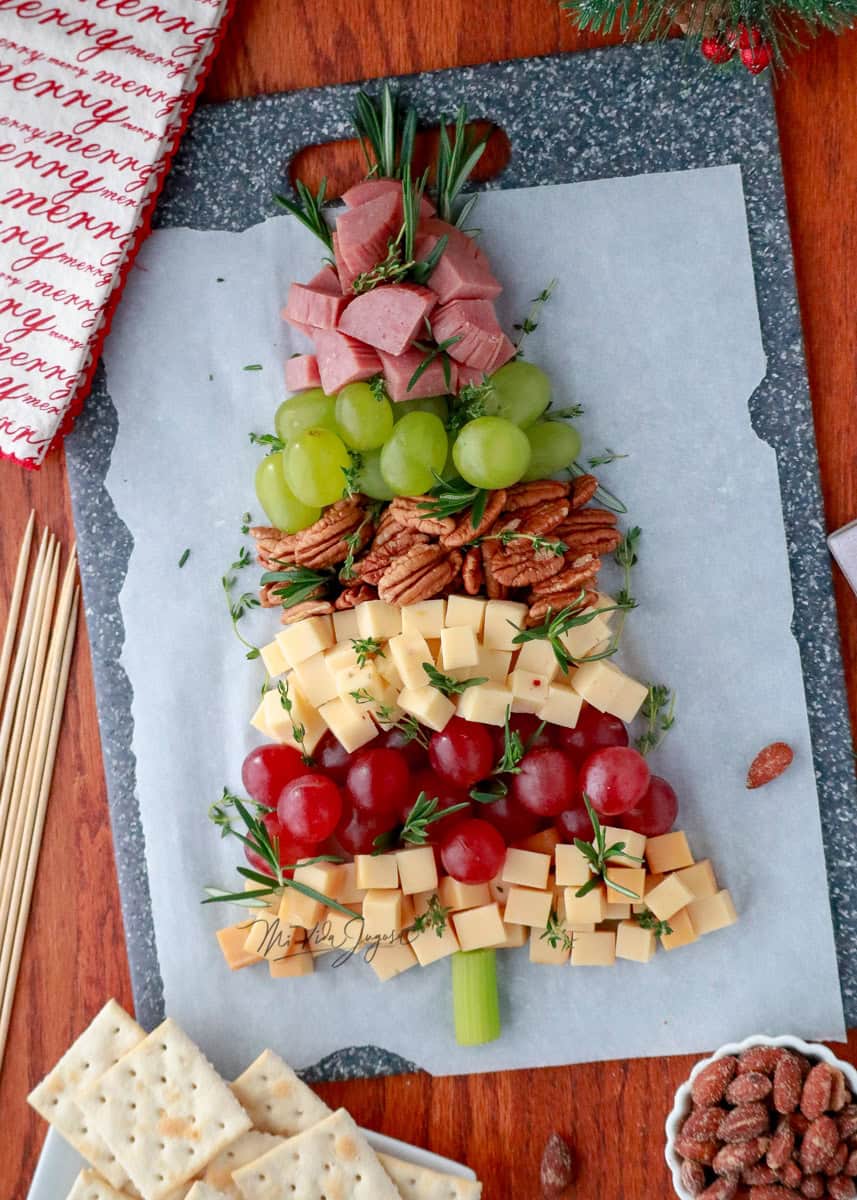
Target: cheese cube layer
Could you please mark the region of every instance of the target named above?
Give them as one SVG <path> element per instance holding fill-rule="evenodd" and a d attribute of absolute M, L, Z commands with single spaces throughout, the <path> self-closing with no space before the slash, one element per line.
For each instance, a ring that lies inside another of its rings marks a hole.
<path fill-rule="evenodd" d="M 461 950 L 465 951 L 501 945 L 505 942 L 505 932 L 503 919 L 499 906 L 495 901 L 482 907 L 464 910 L 453 915 L 452 920 Z"/>
<path fill-rule="evenodd" d="M 482 906 L 490 903 L 491 899 L 489 884 L 464 884 L 450 876 L 442 876 L 438 892 L 439 900 L 442 906 L 453 911 Z"/>
<path fill-rule="evenodd" d="M 358 661 L 356 652 L 351 641 L 347 640 L 339 643 L 325 653 L 325 658 L 330 671 L 335 675 L 344 670 L 357 666 Z"/>
<path fill-rule="evenodd" d="M 680 910 L 686 907 L 693 898 L 693 894 L 681 881 L 676 875 L 672 874 L 645 896 L 645 901 L 648 907 L 659 920 L 667 920 Z"/>
<path fill-rule="evenodd" d="M 573 688 L 564 683 L 556 681 L 549 685 L 547 697 L 537 711 L 538 718 L 566 728 L 576 728 L 583 702 L 582 697 L 575 692 Z"/>
<path fill-rule="evenodd" d="M 459 626 L 441 630 L 440 647 L 442 670 L 447 671 L 477 665 L 479 656 L 479 647 L 476 634 L 470 626 Z"/>
<path fill-rule="evenodd" d="M 547 886 L 551 862 L 550 855 L 521 849 L 508 848 L 501 875 L 504 882 L 542 890 Z"/>
<path fill-rule="evenodd" d="M 260 656 L 267 672 L 272 678 L 284 674 L 289 668 L 289 664 L 276 640 L 275 640 L 260 648 Z"/>
<path fill-rule="evenodd" d="M 458 715 L 464 719 L 500 727 L 504 726 L 507 709 L 511 708 L 512 696 L 508 689 L 493 682 L 489 682 L 471 687 L 460 696 L 458 702 Z"/>
<path fill-rule="evenodd" d="M 402 609 L 381 600 L 371 600 L 359 604 L 355 610 L 357 617 L 357 625 L 360 638 L 371 638 L 377 640 L 387 640 L 402 633 Z"/>
<path fill-rule="evenodd" d="M 694 899 L 702 899 L 716 895 L 719 890 L 711 861 L 706 859 L 690 867 L 683 868 L 676 872 L 677 876 L 686 887 L 693 893 Z"/>
<path fill-rule="evenodd" d="M 683 831 L 676 831 L 671 833 L 647 839 L 645 854 L 650 872 L 661 873 L 678 870 L 695 864 L 688 843 L 686 835 Z"/>
<path fill-rule="evenodd" d="M 402 927 L 402 893 L 396 889 L 369 889 L 364 898 L 362 912 L 364 924 L 364 936 L 368 939 L 377 938 L 390 942 Z"/>
<path fill-rule="evenodd" d="M 481 635 L 487 601 L 468 596 L 454 595 L 447 598 L 445 618 L 445 626 L 450 627 L 470 627 L 477 636 Z"/>
<path fill-rule="evenodd" d="M 646 837 L 632 830 L 626 830 L 618 827 L 602 826 L 607 848 L 624 842 L 624 850 L 610 859 L 612 864 L 622 866 L 639 866 L 644 857 Z"/>
<path fill-rule="evenodd" d="M 352 699 L 337 698 L 323 705 L 319 710 L 319 716 L 348 753 L 352 753 L 375 737 L 378 731 L 369 713 Z"/>
<path fill-rule="evenodd" d="M 297 664 L 294 669 L 294 678 L 310 704 L 316 708 L 337 696 L 337 685 L 324 654 L 319 653 Z"/>
<path fill-rule="evenodd" d="M 700 936 L 716 931 L 735 923 L 738 918 L 731 895 L 725 888 L 714 895 L 694 900 L 688 904 L 688 913 L 695 932 Z"/>
<path fill-rule="evenodd" d="M 604 660 L 605 664 L 618 680 L 618 689 L 611 699 L 606 711 L 628 724 L 636 717 L 648 695 L 648 687 L 624 673 L 613 664 Z"/>
<path fill-rule="evenodd" d="M 605 870 L 605 875 L 607 882 L 607 903 L 621 903 L 633 899 L 640 900 L 644 898 L 645 879 L 646 873 L 644 868 L 618 867 L 610 865 Z M 633 893 L 633 897 L 629 897 L 610 884 L 617 884 Z"/>
<path fill-rule="evenodd" d="M 481 642 L 478 647 L 478 660 L 475 666 L 452 669 L 448 672 L 452 677 L 458 680 L 463 680 L 475 678 L 485 678 L 489 681 L 504 684 L 509 671 L 512 658 L 511 652 L 486 648 Z"/>
<path fill-rule="evenodd" d="M 550 642 L 545 639 L 534 639 L 525 643 L 521 646 L 516 664 L 516 668 L 547 678 L 549 682 L 554 679 L 559 670 L 559 665 Z"/>
<path fill-rule="evenodd" d="M 372 889 L 397 889 L 399 881 L 396 854 L 373 855 L 369 854 L 357 854 L 354 858 L 356 870 L 356 881 L 357 887 L 367 890 Z"/>
<path fill-rule="evenodd" d="M 569 961 L 571 947 L 561 935 L 556 937 L 556 945 L 552 946 L 549 940 L 544 936 L 544 932 L 533 927 L 530 931 L 529 944 L 529 962 L 544 965 L 564 965 Z M 572 936 L 565 930 L 567 937 Z"/>
<path fill-rule="evenodd" d="M 621 922 L 617 929 L 616 938 L 616 957 L 642 963 L 648 962 L 653 958 L 656 951 L 656 942 L 653 930 L 643 929 L 637 922 L 626 920 Z"/>
<path fill-rule="evenodd" d="M 380 944 L 366 952 L 366 959 L 378 978 L 383 982 L 387 981 L 409 969 L 418 965 L 418 960 L 410 944 L 405 941 L 397 940 L 391 944 Z"/>
<path fill-rule="evenodd" d="M 583 663 L 575 672 L 572 682 L 573 690 L 589 704 L 602 712 L 607 712 L 611 703 L 620 691 L 621 681 L 611 669 L 606 659 Z"/>
<path fill-rule="evenodd" d="M 600 642 L 609 637 L 610 631 L 608 622 L 600 615 L 596 615 L 589 622 L 579 625 L 573 626 L 560 636 L 560 641 L 569 654 L 571 658 L 577 661 L 586 657 L 596 646 Z"/>
<path fill-rule="evenodd" d="M 687 909 L 682 909 L 671 917 L 668 922 L 672 930 L 672 934 L 666 934 L 660 938 L 661 944 L 665 950 L 673 950 L 692 943 L 697 940 L 698 935 L 693 926 L 691 918 Z"/>
<path fill-rule="evenodd" d="M 554 851 L 556 867 L 556 885 L 564 887 L 579 887 L 588 882 L 590 875 L 588 860 L 575 845 L 566 843 L 558 843 Z"/>
<path fill-rule="evenodd" d="M 484 621 L 483 643 L 487 648 L 513 652 L 518 648 L 513 640 L 524 626 L 528 610 L 526 605 L 510 601 L 488 600 L 486 607 Z"/>
<path fill-rule="evenodd" d="M 294 666 L 315 654 L 330 648 L 334 643 L 333 624 L 329 616 L 317 616 L 308 618 L 288 626 L 277 634 L 276 640 L 287 662 Z"/>
<path fill-rule="evenodd" d="M 422 846 L 411 849 L 399 851 L 395 854 L 402 893 L 413 895 L 426 892 L 432 893 L 437 889 L 438 883 L 437 866 L 432 846 Z"/>
<path fill-rule="evenodd" d="M 592 933 L 580 932 L 574 934 L 571 955 L 571 966 L 611 966 L 615 964 L 616 942 L 616 935 L 612 932 L 603 932 L 597 931 Z"/>
<path fill-rule="evenodd" d="M 442 731 L 455 713 L 455 705 L 438 690 L 429 685 L 416 688 L 404 687 L 396 700 L 400 708 L 434 731 Z"/>
<path fill-rule="evenodd" d="M 548 923 L 554 899 L 552 892 L 514 886 L 509 891 L 503 918 L 513 924 L 520 924 L 544 930 Z"/>
<path fill-rule="evenodd" d="M 572 925 L 592 923 L 596 924 L 603 920 L 606 902 L 605 895 L 605 889 L 601 884 L 582 897 L 577 897 L 575 893 L 577 889 L 571 887 L 564 889 L 564 899 L 566 920 Z"/>
<path fill-rule="evenodd" d="M 440 638 L 444 623 L 446 603 L 444 599 L 433 599 L 410 605 L 401 609 L 402 631 L 405 635 L 412 634 L 421 635 L 425 638 Z"/>
<path fill-rule="evenodd" d="M 358 609 L 354 608 L 340 611 L 335 611 L 332 615 L 335 637 L 338 643 L 347 643 L 360 636 L 358 625 Z"/>
<path fill-rule="evenodd" d="M 512 694 L 512 712 L 537 713 L 549 697 L 550 685 L 546 676 L 534 674 L 517 668 L 507 678 L 506 685 Z"/>
<path fill-rule="evenodd" d="M 457 952 L 460 948 L 457 937 L 451 925 L 447 923 L 439 937 L 435 928 L 429 927 L 421 933 L 414 933 L 410 935 L 410 944 L 418 960 L 422 966 L 426 966 L 440 959 Z"/>
<path fill-rule="evenodd" d="M 428 679 L 422 663 L 428 662 L 434 665 L 434 660 L 426 639 L 418 633 L 403 634 L 390 640 L 387 646 L 387 650 L 396 668 L 404 686 L 409 689 L 417 689 L 427 685 Z"/>

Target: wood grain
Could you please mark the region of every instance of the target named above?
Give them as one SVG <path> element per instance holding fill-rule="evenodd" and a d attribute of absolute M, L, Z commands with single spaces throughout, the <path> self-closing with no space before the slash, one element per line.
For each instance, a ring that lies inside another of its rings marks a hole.
<path fill-rule="evenodd" d="M 327 1098 L 347 1104 L 362 1122 L 472 1163 L 486 1181 L 486 1198 L 528 1200 L 537 1196 L 537 1165 L 544 1139 L 555 1127 L 572 1138 L 582 1167 L 577 1200 L 644 1200 L 671 1194 L 662 1156 L 661 1127 L 675 1087 L 687 1073 L 691 1059 L 674 1058 L 456 1078 L 411 1077 L 324 1085 Z M 44 1134 L 43 1124 L 28 1111 L 24 1096 L 110 994 L 130 1005 L 130 989 L 112 851 L 87 639 L 79 643 L 7 1057 L 0 1085 L 0 1198 L 23 1200 Z M 857 515 L 857 325 L 857 226 L 852 215 L 857 179 L 857 31 L 838 39 L 823 37 L 799 58 L 777 90 L 777 104 L 828 525 L 832 528 Z M 325 5 L 295 0 L 258 0 L 240 5 L 206 93 L 215 99 L 528 55 L 577 50 L 602 42 L 575 34 L 552 0 L 497 0 L 487 7 L 462 0 L 357 0 Z M 37 475 L 0 463 L 0 596 L 11 588 L 19 535 L 31 505 L 66 539 L 72 531 L 63 457 L 55 453 Z M 839 578 L 836 582 L 852 717 L 857 711 L 857 601 Z M 847 1055 L 857 1063 L 857 1035 L 852 1035 Z"/>

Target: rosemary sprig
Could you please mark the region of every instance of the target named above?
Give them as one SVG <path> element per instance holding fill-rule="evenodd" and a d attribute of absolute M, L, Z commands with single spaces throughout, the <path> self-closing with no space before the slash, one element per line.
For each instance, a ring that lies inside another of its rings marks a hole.
<path fill-rule="evenodd" d="M 552 949 L 572 950 L 573 936 L 558 919 L 558 915 L 555 909 L 552 909 L 545 929 L 540 936 L 540 940 L 546 940 Z"/>
<path fill-rule="evenodd" d="M 590 468 L 595 469 L 601 466 L 608 465 L 618 460 L 627 458 L 630 455 L 616 452 L 609 448 L 605 448 L 601 455 L 588 458 L 588 464 Z"/>
<path fill-rule="evenodd" d="M 516 324 L 515 328 L 520 331 L 516 346 L 519 357 L 522 353 L 522 347 L 526 337 L 538 328 L 541 310 L 549 301 L 558 283 L 557 278 L 552 278 L 544 289 L 531 302 L 531 306 L 527 315 L 520 324 Z"/>
<path fill-rule="evenodd" d="M 474 144 L 467 131 L 467 108 L 463 104 L 457 111 L 452 140 L 450 138 L 445 119 L 441 121 L 439 143 L 436 167 L 436 183 L 438 215 L 441 219 L 460 227 L 472 209 L 475 198 L 465 202 L 463 206 L 459 203 L 460 194 L 483 154 L 487 144 L 487 138 Z"/>
<path fill-rule="evenodd" d="M 288 679 L 284 678 L 278 682 L 277 687 L 281 705 L 286 712 L 291 723 L 293 738 L 300 748 L 302 760 L 306 765 L 312 765 L 314 760 L 307 750 L 305 743 L 306 731 L 305 726 L 293 718 L 293 702 L 290 697 Z"/>
<path fill-rule="evenodd" d="M 549 551 L 553 554 L 560 557 L 565 554 L 568 548 L 566 544 L 560 540 L 547 538 L 541 535 L 524 532 L 516 530 L 507 529 L 495 534 L 488 534 L 478 539 L 479 544 L 486 540 L 496 540 L 505 546 L 516 540 L 527 540 L 531 542 L 534 552 L 543 551 Z"/>
<path fill-rule="evenodd" d="M 447 432 L 454 437 L 466 423 L 485 415 L 487 400 L 494 389 L 485 377 L 482 384 L 469 384 L 462 388 L 457 396 L 453 398 L 450 407 L 450 411 L 446 424 Z"/>
<path fill-rule="evenodd" d="M 369 637 L 363 638 L 350 639 L 357 659 L 358 666 L 362 668 L 369 659 L 373 659 L 377 656 L 381 657 L 385 657 L 381 642 L 374 638 Z"/>
<path fill-rule="evenodd" d="M 487 677 L 477 677 L 465 680 L 457 680 L 438 671 L 432 663 L 424 662 L 422 666 L 428 678 L 429 684 L 447 696 L 459 695 L 472 687 L 488 682 Z"/>
<path fill-rule="evenodd" d="M 223 575 L 221 579 L 221 585 L 225 595 L 234 634 L 246 649 L 245 657 L 249 660 L 254 660 L 260 657 L 260 648 L 241 635 L 239 624 L 247 612 L 260 606 L 260 600 L 254 592 L 245 592 L 240 595 L 237 600 L 233 598 L 233 589 L 237 582 L 236 576 Z"/>
<path fill-rule="evenodd" d="M 332 578 L 331 572 L 319 572 L 303 567 L 291 567 L 279 571 L 265 572 L 260 579 L 261 585 L 274 584 L 282 584 L 286 586 L 273 588 L 273 594 L 279 597 L 284 609 L 292 607 L 312 597 L 319 588 L 328 584 Z"/>
<path fill-rule="evenodd" d="M 434 931 L 438 937 L 442 937 L 448 922 L 448 917 L 451 909 L 442 905 L 436 892 L 430 898 L 425 912 L 414 918 L 410 928 L 416 933 L 421 933 L 430 929 Z"/>
<path fill-rule="evenodd" d="M 231 564 L 231 569 L 236 570 L 240 570 L 252 565 L 252 557 L 247 547 L 242 545 L 237 557 Z"/>
<path fill-rule="evenodd" d="M 399 835 L 400 840 L 415 845 L 424 845 L 428 839 L 427 829 L 429 825 L 446 817 L 453 813 L 467 808 L 468 804 L 464 802 L 440 808 L 438 797 L 430 799 L 425 791 L 421 791 L 407 817 Z"/>
<path fill-rule="evenodd" d="M 419 341 L 413 343 L 414 347 L 424 352 L 425 356 L 413 373 L 407 385 L 406 391 L 410 391 L 435 359 L 440 358 L 443 370 L 445 385 L 448 392 L 451 388 L 451 370 L 449 357 L 447 352 L 450 347 L 462 340 L 463 335 L 459 334 L 446 339 L 435 346 Z"/>
<path fill-rule="evenodd" d="M 601 506 L 621 515 L 627 513 L 627 506 L 611 492 L 599 483 L 595 493 L 595 498 Z M 579 477 L 590 472 L 576 461 L 568 470 L 572 478 Z"/>
<path fill-rule="evenodd" d="M 583 897 L 593 890 L 602 881 L 608 883 L 606 873 L 610 860 L 621 854 L 624 860 L 642 864 L 643 860 L 624 851 L 627 844 L 623 840 L 607 846 L 605 833 L 585 791 L 583 798 L 594 832 L 593 842 L 587 842 L 575 837 L 574 844 L 587 860 L 592 878 L 575 892 L 577 898 Z M 634 901 L 638 901 L 642 898 L 623 885 L 609 880 L 609 887 Z"/>
<path fill-rule="evenodd" d="M 647 755 L 661 744 L 668 731 L 673 727 L 675 720 L 676 693 L 665 685 L 649 684 L 647 697 L 641 708 L 641 715 L 647 720 L 647 727 L 644 733 L 637 738 L 635 744 L 641 754 Z"/>
<path fill-rule="evenodd" d="M 617 601 L 616 605 L 584 609 L 586 591 L 582 589 L 578 598 L 555 614 L 549 609 L 544 620 L 540 625 L 527 629 L 520 629 L 513 641 L 517 646 L 533 640 L 547 640 L 553 649 L 554 655 L 563 673 L 567 674 L 571 666 L 575 665 L 580 661 L 592 661 L 609 656 L 616 651 L 613 647 L 600 654 L 588 656 L 585 660 L 574 659 L 562 641 L 562 636 L 572 628 L 588 624 L 599 614 L 622 609 L 623 605 Z"/>
<path fill-rule="evenodd" d="M 403 113 L 397 96 L 386 83 L 378 99 L 361 90 L 357 94 L 352 122 L 361 143 L 369 175 L 384 178 L 401 178 L 410 172 L 417 121 L 416 110 L 410 105 Z"/>
<path fill-rule="evenodd" d="M 458 513 L 468 508 L 471 510 L 471 524 L 474 529 L 481 523 L 489 493 L 486 489 L 471 486 L 462 480 L 444 480 L 438 473 L 433 471 L 437 484 L 427 495 L 431 498 L 420 501 L 419 507 L 429 516 L 441 519 Z"/>
<path fill-rule="evenodd" d="M 266 446 L 268 455 L 280 451 L 285 450 L 286 442 L 274 434 L 260 434 L 253 432 L 249 432 L 249 441 L 253 444 Z"/>
<path fill-rule="evenodd" d="M 280 194 L 274 194 L 274 201 L 284 208 L 322 241 L 329 253 L 333 253 L 332 235 L 323 215 L 323 209 L 328 179 L 323 178 L 315 195 L 310 190 L 300 179 L 294 183 L 298 198 L 297 203 Z"/>
<path fill-rule="evenodd" d="M 638 923 L 643 929 L 652 930 L 657 937 L 663 937 L 673 933 L 673 929 L 667 921 L 658 919 L 647 907 L 638 917 Z"/>

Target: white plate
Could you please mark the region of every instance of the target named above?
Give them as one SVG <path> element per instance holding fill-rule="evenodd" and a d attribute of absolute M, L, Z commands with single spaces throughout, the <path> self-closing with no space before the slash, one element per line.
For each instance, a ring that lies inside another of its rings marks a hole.
<path fill-rule="evenodd" d="M 28 1196 L 28 1200 L 64 1200 L 71 1189 L 79 1171 L 87 1164 L 53 1129 L 49 1129 Z M 468 1180 L 476 1180 L 476 1174 L 467 1167 L 422 1149 L 373 1131 L 365 1130 L 366 1137 L 376 1151 L 392 1155 L 412 1164 Z"/>

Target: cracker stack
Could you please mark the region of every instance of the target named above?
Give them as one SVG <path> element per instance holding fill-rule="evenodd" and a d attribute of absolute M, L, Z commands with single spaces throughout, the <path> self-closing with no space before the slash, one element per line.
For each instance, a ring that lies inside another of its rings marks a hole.
<path fill-rule="evenodd" d="M 67 1200 L 296 1200 L 322 1200 L 334 1196 L 342 1200 L 480 1200 L 482 1185 L 414 1166 L 387 1155 L 377 1155 L 346 1110 L 332 1111 L 275 1052 L 267 1050 L 229 1086 L 182 1030 L 169 1018 L 149 1035 L 111 1000 L 29 1097 L 30 1103 L 92 1166 L 80 1173 Z"/>

